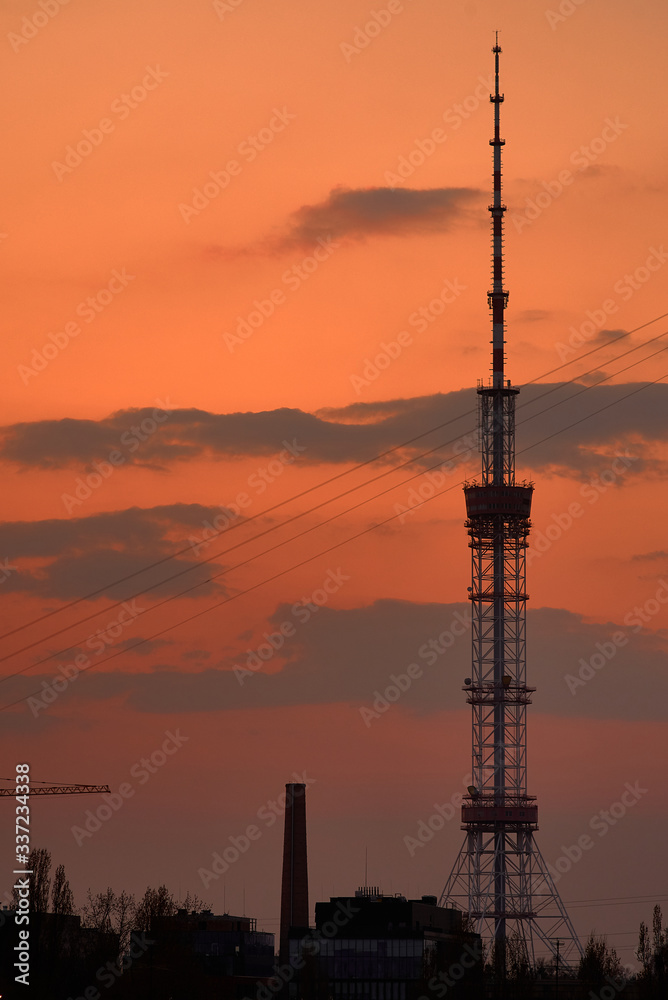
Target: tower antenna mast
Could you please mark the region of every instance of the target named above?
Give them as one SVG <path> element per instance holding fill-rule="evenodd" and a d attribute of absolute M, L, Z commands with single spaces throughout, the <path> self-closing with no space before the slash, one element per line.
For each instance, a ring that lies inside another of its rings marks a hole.
<path fill-rule="evenodd" d="M 462 804 L 462 827 L 466 836 L 439 903 L 464 909 L 488 948 L 499 984 L 505 979 L 510 944 L 518 958 L 534 965 L 538 957 L 556 956 L 554 940 L 559 939 L 562 968 L 578 960 L 583 950 L 533 835 L 538 828 L 538 809 L 535 797 L 527 794 L 526 709 L 534 689 L 526 686 L 526 563 L 533 484 L 515 481 L 515 398 L 519 392 L 505 377 L 505 313 L 509 293 L 504 287 L 504 245 L 501 152 L 505 142 L 500 135 L 500 108 L 505 98 L 499 87 L 499 47 L 497 31 L 495 47 L 495 91 L 489 96 L 494 108 L 493 169 L 493 202 L 490 206 L 493 242 L 492 287 L 487 296 L 492 316 L 492 369 L 489 384 L 478 384 L 482 481 L 464 484 L 472 562 L 472 678 L 464 689 L 472 709 L 472 783 Z"/>

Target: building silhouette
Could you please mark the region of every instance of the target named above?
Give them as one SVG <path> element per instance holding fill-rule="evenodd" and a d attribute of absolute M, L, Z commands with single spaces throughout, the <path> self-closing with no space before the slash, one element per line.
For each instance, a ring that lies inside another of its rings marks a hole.
<path fill-rule="evenodd" d="M 140 997 L 144 1000 L 236 1000 L 245 997 L 254 998 L 259 987 L 269 982 L 274 970 L 274 934 L 256 931 L 256 919 L 227 914 L 215 915 L 210 911 L 190 912 L 180 909 L 176 915 L 153 918 L 148 933 L 133 932 L 130 943 L 131 953 L 133 944 L 143 946 L 141 954 L 128 970 L 126 978 L 128 997 Z"/>
<path fill-rule="evenodd" d="M 333 897 L 327 902 L 317 902 L 315 909 L 315 928 L 305 934 L 297 928 L 291 928 L 289 939 L 289 965 L 279 967 L 279 976 L 291 978 L 283 994 L 298 1000 L 326 998 L 365 998 L 369 1000 L 416 1000 L 426 994 L 432 997 L 473 998 L 481 995 L 482 973 L 482 945 L 479 935 L 467 932 L 461 911 L 439 907 L 435 895 L 412 900 L 400 895 L 385 895 L 376 887 L 362 887 L 351 897 Z"/>

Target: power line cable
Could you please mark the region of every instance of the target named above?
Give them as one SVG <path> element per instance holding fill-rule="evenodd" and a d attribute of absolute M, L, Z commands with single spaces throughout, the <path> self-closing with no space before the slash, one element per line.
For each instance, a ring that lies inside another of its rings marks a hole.
<path fill-rule="evenodd" d="M 81 619 L 7 654 L 0 658 L 0 663 L 5 662 L 10 659 L 97 617 L 103 613 L 108 613 L 115 608 L 146 594 L 196 569 L 205 564 L 213 561 L 273 531 L 305 516 L 357 490 L 389 475 L 425 456 L 441 449 L 457 439 L 450 440 L 408 460 L 400 465 L 384 472 L 360 485 L 352 487 L 334 497 L 324 501 L 308 510 L 295 515 L 276 526 L 271 527 L 257 534 L 252 538 L 239 543 L 211 556 L 197 564 L 185 568 L 177 573 L 140 590 L 135 593 Z M 273 551 L 286 545 L 356 509 L 361 506 L 407 484 L 417 478 L 440 467 L 440 462 L 428 469 L 421 470 L 408 478 L 371 497 L 340 512 L 256 554 L 231 567 L 226 567 L 218 573 L 211 575 L 204 580 L 198 582 L 187 588 L 156 603 L 146 610 L 149 613 L 215 580 L 236 570 Z M 77 643 L 75 642 L 38 660 L 15 672 L 0 679 L 0 683 L 26 672 L 58 656 L 64 655 Z M 613 377 L 642 362 L 646 358 L 632 364 L 607 377 Z M 561 403 L 557 402 L 534 415 L 532 419 Z M 107 630 L 99 629 L 95 634 L 105 635 Z M 560 402 L 569 402 L 574 396 Z M 656 354 L 664 352 L 662 347 Z M 519 454 L 529 449 L 525 448 L 521 450 Z M 586 386 L 582 391 L 586 391 L 590 387 Z M 109 628 L 116 627 L 114 622 Z M 608 406 L 613 405 L 617 401 L 613 401 Z M 461 484 L 454 484 L 450 489 Z"/>
<path fill-rule="evenodd" d="M 639 904 L 649 902 L 655 903 L 668 901 L 668 896 L 663 895 L 659 896 L 651 895 L 646 896 L 607 897 L 590 899 L 563 901 L 571 906 L 624 905 Z"/>
<path fill-rule="evenodd" d="M 164 585 L 165 583 L 181 576 L 195 568 L 197 568 L 205 563 L 210 562 L 215 559 L 219 558 L 223 555 L 246 544 L 246 542 L 242 542 L 210 557 L 195 566 L 190 566 L 166 579 L 158 582 L 150 587 L 144 589 L 128 597 L 124 600 L 120 600 L 100 611 L 95 612 L 83 619 L 69 625 L 53 633 L 15 651 L 0 658 L 0 663 L 15 656 L 46 641 L 58 635 L 90 620 L 102 613 L 107 613 L 114 608 L 123 604 L 128 600 L 132 600 L 152 590 Z M 223 571 L 198 583 L 187 589 L 160 602 L 147 611 L 152 611 L 170 601 L 191 592 L 193 590 L 208 583 L 224 574 L 232 571 L 263 555 L 280 547 L 292 540 L 300 537 L 304 534 L 316 529 L 319 525 L 316 525 L 304 531 L 281 543 L 266 550 L 262 553 L 257 554 L 249 559 L 233 567 L 228 567 Z M 312 508 L 310 510 L 294 516 L 283 523 L 283 525 L 275 526 L 260 533 L 247 541 L 249 542 L 254 540 L 267 534 L 279 527 L 298 519 L 306 514 L 318 509 L 323 506 L 352 492 L 361 487 L 351 487 L 350 489 L 330 500 L 324 501 Z M 439 450 L 447 444 L 452 443 L 452 440 L 429 450 L 421 455 L 408 460 L 400 466 L 387 471 L 373 478 L 362 485 L 368 485 L 372 482 L 376 481 L 381 478 L 406 465 L 412 464 L 415 460 L 433 452 Z M 377 498 L 382 495 L 410 482 L 413 478 L 418 478 L 426 473 L 438 467 L 438 465 L 436 465 L 427 470 L 421 470 L 413 476 L 399 484 L 397 484 L 389 489 L 384 491 L 368 499 L 365 503 Z M 71 644 L 66 648 L 53 653 L 39 661 L 35 662 L 18 673 L 26 672 L 25 671 L 43 663 L 56 656 L 64 654 L 71 648 Z M 320 524 L 323 525 L 343 514 L 347 513 L 361 505 L 359 504 L 328 519 Z M 637 364 L 642 362 L 636 362 L 633 364 L 628 366 L 615 374 L 620 374 Z M 556 405 L 561 405 L 558 403 L 552 405 L 534 416 L 538 415 L 552 408 Z M 105 634 L 105 630 L 99 629 L 96 634 Z M 9 675 L 4 679 L 10 679 L 10 677 L 16 676 L 16 674 Z M 661 353 L 663 349 L 660 350 L 654 353 Z M 585 387 L 582 391 L 587 391 L 585 390 L 590 387 Z M 614 375 L 610 375 L 609 377 L 614 377 Z M 569 401 L 567 399 L 561 402 Z M 653 354 L 648 357 L 654 356 Z M 574 397 L 570 397 L 571 400 Z"/>
<path fill-rule="evenodd" d="M 97 662 L 80 669 L 79 673 L 86 672 L 94 667 L 99 666 L 135 649 L 139 646 L 155 639 L 214 610 L 254 591 L 264 585 L 284 576 L 288 573 L 321 557 L 361 537 L 401 516 L 400 511 L 327 548 L 251 586 L 209 606 L 140 640 L 129 647 L 119 650 Z M 566 427 L 523 449 L 522 453 L 579 424 L 642 390 L 668 376 L 665 372 L 660 378 L 644 384 L 626 395 L 575 421 Z M 13 707 L 31 698 L 37 698 L 42 692 L 36 691 L 11 703 L 0 706 L 0 712 Z M 425 503 L 452 490 L 462 484 L 460 482 L 436 493 L 421 503 Z M 362 502 L 355 506 L 361 506 L 369 500 Z"/>
<path fill-rule="evenodd" d="M 564 363 L 542 374 L 524 385 L 532 384 L 538 380 L 554 373 L 569 365 L 603 349 L 613 343 L 617 343 L 636 332 L 668 316 L 667 312 L 639 326 L 616 337 L 610 339 L 597 347 L 592 348 L 578 357 Z"/>
<path fill-rule="evenodd" d="M 538 396 L 523 402 L 517 407 L 518 411 L 543 399 L 552 393 L 572 384 L 578 384 L 578 381 L 598 370 L 598 365 L 565 382 L 558 383 Z M 611 360 L 612 363 L 652 343 L 665 337 L 667 331 L 664 332 L 639 344 L 621 353 Z M 611 378 L 620 374 L 627 369 L 623 369 L 619 372 L 613 373 L 609 375 L 590 386 L 584 388 L 590 388 L 595 385 L 599 385 Z M 635 363 L 641 363 L 666 349 L 663 348 L 657 351 Z"/>
<path fill-rule="evenodd" d="M 259 518 L 264 517 L 268 514 L 312 492 L 383 458 L 405 447 L 454 422 L 476 413 L 476 408 L 472 409 L 464 413 L 449 419 L 412 438 L 397 445 L 349 469 L 335 475 L 271 507 L 236 524 L 223 529 L 212 537 L 222 534 L 246 525 Z M 0 635 L 0 639 L 7 638 L 40 622 L 65 611 L 97 596 L 115 587 L 179 557 L 192 549 L 192 544 L 158 560 L 142 568 L 115 580 L 98 589 L 64 604 Z M 659 316 L 626 333 L 619 337 L 613 338 L 581 355 L 580 358 L 565 362 L 558 366 L 524 384 L 528 385 L 536 383 L 541 378 L 560 370 L 581 359 L 599 351 L 612 344 L 616 344 L 622 339 L 654 323 L 668 315 L 668 313 Z M 520 406 L 529 405 L 559 388 L 577 381 L 596 370 L 596 367 L 586 372 L 581 374 L 566 382 L 554 387 L 542 394 L 534 400 L 528 401 Z M 666 335 L 666 331 L 656 337 L 632 348 L 613 359 L 617 360 Z M 88 616 L 84 621 L 103 613 L 109 612 L 110 608 L 106 607 L 92 616 Z M 197 567 L 193 566 L 181 571 L 176 577 Z M 424 456 L 416 456 L 410 461 L 402 464 L 408 464 Z M 276 530 L 283 525 L 274 525 L 271 530 Z M 453 439 L 440 447 L 444 447 L 457 439 Z M 170 577 L 161 583 L 168 582 L 175 577 Z M 118 602 L 111 607 L 117 607 L 122 602 Z M 368 484 L 365 483 L 356 488 L 361 488 Z M 50 637 L 45 637 L 42 641 L 46 641 Z M 616 373 L 607 377 L 615 377 Z M 439 450 L 435 448 L 430 451 Z M 373 479 L 367 482 L 376 481 Z M 141 593 L 146 592 L 142 589 Z M 207 562 L 212 560 L 203 560 Z"/>
<path fill-rule="evenodd" d="M 247 525 L 304 496 L 385 457 L 446 426 L 474 413 L 473 409 L 448 420 L 357 465 L 333 476 L 286 499 L 260 512 L 215 533 L 212 538 Z M 4 639 L 46 619 L 78 605 L 151 570 L 156 568 L 192 550 L 192 544 L 181 549 L 123 577 L 117 579 L 81 597 L 74 599 L 55 609 L 0 635 L 0 639 Z M 277 524 L 272 530 L 282 526 Z"/>
<path fill-rule="evenodd" d="M 87 616 L 14 651 L 0 658 L 0 663 L 43 643 L 103 614 L 107 614 L 113 609 L 122 605 L 127 601 L 131 601 L 180 577 L 199 568 L 203 565 L 220 558 L 224 555 L 254 541 L 312 513 L 317 510 L 351 493 L 398 471 L 406 466 L 410 465 L 432 453 L 440 450 L 455 442 L 459 438 L 454 438 L 411 458 L 374 477 L 316 505 L 260 532 L 250 538 L 229 547 L 195 564 L 190 565 L 175 573 L 147 587 L 144 587 L 123 599 L 119 600 L 96 611 Z M 104 592 L 113 586 L 117 586 L 151 569 L 163 564 L 192 549 L 192 545 L 132 573 L 92 593 L 76 599 L 35 619 L 4 634 L 0 638 L 6 638 L 61 612 L 66 610 Z M 353 469 L 347 472 L 341 473 L 284 501 L 244 521 L 232 526 L 229 530 L 251 522 L 256 519 L 264 516 L 268 513 L 325 485 L 348 474 Z M 398 450 L 441 427 L 454 422 L 475 411 L 471 410 L 457 417 L 452 418 L 437 427 L 395 447 L 370 460 L 355 467 L 358 469 L 394 451 Z M 662 353 L 664 349 L 661 349 L 618 371 L 610 374 L 595 384 L 599 385 L 611 378 L 616 377 L 636 365 L 644 362 L 657 354 Z M 562 401 L 555 403 L 533 415 L 532 419 L 565 402 L 569 402 L 593 386 L 585 386 L 582 390 Z M 648 344 L 665 336 L 668 331 L 664 331 L 663 333 L 618 355 L 614 360 L 618 360 Z M 397 488 L 426 473 L 439 467 L 436 465 L 426 470 L 422 470 L 411 477 L 396 485 L 393 489 Z M 570 382 L 556 386 L 542 394 L 534 400 L 529 401 L 525 406 L 537 401 L 559 388 L 576 381 L 571 379 Z M 170 599 L 175 599 L 191 591 L 194 587 L 173 595 Z M 50 656 L 58 656 L 70 649 L 69 645 L 65 650 L 58 651 Z M 195 586 L 202 586 L 214 579 L 210 577 Z M 152 611 L 166 602 L 162 601 L 147 610 Z M 26 669 L 36 666 L 45 661 L 41 659 Z M 579 378 L 597 369 L 593 368 L 590 372 L 582 373 Z M 216 532 L 212 537 L 216 537 L 224 532 Z M 100 629 L 98 633 L 105 634 L 106 630 Z M 243 563 L 231 568 L 235 569 L 246 563 Z M 270 551 L 279 546 L 275 546 L 266 551 Z M 379 496 L 383 495 L 388 491 L 383 491 Z M 327 524 L 330 519 L 322 523 Z M 7 679 L 15 675 L 8 675 Z M 314 529 L 310 528 L 305 533 Z M 299 534 L 292 537 L 298 538 Z M 469 448 L 468 453 L 473 449 Z"/>

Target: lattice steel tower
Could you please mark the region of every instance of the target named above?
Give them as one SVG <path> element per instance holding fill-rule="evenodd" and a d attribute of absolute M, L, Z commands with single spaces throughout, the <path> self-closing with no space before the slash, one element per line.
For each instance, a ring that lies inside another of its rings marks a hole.
<path fill-rule="evenodd" d="M 497 974 L 505 975 L 509 948 L 533 965 L 538 957 L 558 954 L 566 966 L 581 956 L 581 947 L 549 871 L 534 840 L 538 811 L 535 797 L 527 795 L 526 711 L 534 689 L 526 686 L 526 562 L 533 484 L 515 481 L 515 398 L 519 391 L 505 380 L 505 308 L 509 297 L 503 281 L 503 221 L 506 208 L 501 201 L 501 167 L 500 106 L 505 97 L 499 92 L 499 48 L 497 35 L 495 53 L 494 134 L 493 140 L 494 200 L 490 207 L 493 237 L 493 284 L 487 300 L 492 313 L 492 383 L 478 386 L 482 460 L 481 482 L 466 483 L 464 487 L 472 558 L 472 676 L 465 686 L 472 709 L 472 784 L 461 808 L 465 840 L 439 902 L 466 910 L 491 952 Z"/>

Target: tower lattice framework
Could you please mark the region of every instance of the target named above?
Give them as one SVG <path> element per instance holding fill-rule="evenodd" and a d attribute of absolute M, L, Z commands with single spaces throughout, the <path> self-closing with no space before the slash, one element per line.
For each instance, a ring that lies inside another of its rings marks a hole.
<path fill-rule="evenodd" d="M 495 54 L 494 136 L 492 140 L 494 164 L 494 198 L 491 207 L 493 242 L 493 285 L 488 297 L 493 326 L 491 384 L 478 386 L 482 463 L 481 482 L 465 483 L 468 531 L 472 556 L 472 676 L 466 683 L 467 700 L 472 706 L 472 784 L 462 806 L 464 841 L 439 903 L 464 909 L 492 955 L 497 973 L 505 975 L 511 946 L 515 956 L 534 965 L 538 957 L 558 956 L 565 966 L 578 960 L 583 951 L 549 870 L 533 837 L 539 825 L 536 798 L 527 794 L 526 711 L 533 689 L 526 685 L 526 563 L 533 485 L 515 481 L 515 399 L 519 391 L 505 379 L 505 310 L 508 298 L 503 275 L 503 221 L 506 208 L 501 199 L 501 167 L 500 106 L 505 97 L 499 92 L 499 47 L 497 38 Z"/>

